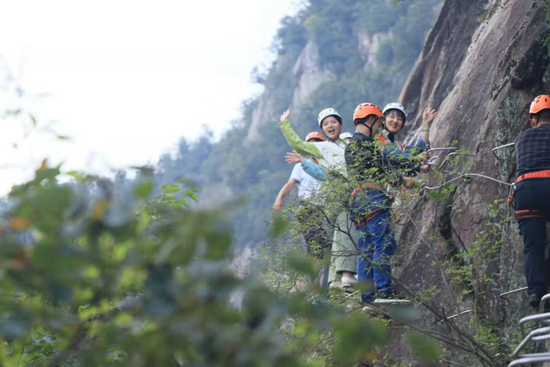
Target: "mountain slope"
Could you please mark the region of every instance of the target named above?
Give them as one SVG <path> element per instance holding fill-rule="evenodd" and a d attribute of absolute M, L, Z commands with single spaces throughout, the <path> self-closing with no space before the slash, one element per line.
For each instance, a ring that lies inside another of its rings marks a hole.
<path fill-rule="evenodd" d="M 318 131 L 317 114 L 323 108 L 334 107 L 344 116 L 344 131 L 352 131 L 351 116 L 357 103 L 368 101 L 383 104 L 396 99 L 422 48 L 425 36 L 441 6 L 440 0 L 423 0 L 396 2 L 389 0 L 312 0 L 297 15 L 283 19 L 273 46 L 277 54 L 276 61 L 265 72 L 253 72 L 253 78 L 264 86 L 263 94 L 243 104 L 243 117 L 217 142 L 213 142 L 208 132 L 195 143 L 191 144 L 182 139 L 176 156 L 165 155 L 160 162 L 162 184 L 184 177 L 194 179 L 203 192 L 202 202 L 216 204 L 244 197 L 245 202 L 233 212 L 236 241 L 239 246 L 252 246 L 265 241 L 273 203 L 278 191 L 288 179 L 291 169 L 284 161 L 284 155 L 289 149 L 276 124 L 282 111 L 289 107 L 293 108 L 292 121 L 296 130 L 302 137 L 312 131 Z"/>

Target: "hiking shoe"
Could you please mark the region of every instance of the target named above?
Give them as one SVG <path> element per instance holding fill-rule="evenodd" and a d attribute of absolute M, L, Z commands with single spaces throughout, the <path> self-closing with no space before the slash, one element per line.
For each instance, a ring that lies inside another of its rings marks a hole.
<path fill-rule="evenodd" d="M 360 305 L 363 306 L 362 311 L 365 312 L 374 312 L 378 311 L 378 307 L 375 306 L 374 303 L 375 300 L 373 300 L 368 302 L 362 301 L 361 300 Z"/>
<path fill-rule="evenodd" d="M 369 312 L 367 313 L 377 312 L 378 310 L 377 308 L 369 304 L 365 304 L 362 309 L 363 312 Z"/>
<path fill-rule="evenodd" d="M 541 297 L 536 294 L 532 294 L 530 295 L 529 296 L 529 304 L 537 311 L 540 305 Z"/>
<path fill-rule="evenodd" d="M 353 288 L 356 283 L 357 285 L 357 280 L 355 279 L 356 278 L 343 276 L 341 279 L 341 283 L 343 288 L 347 290 L 345 291 L 352 291 Z"/>

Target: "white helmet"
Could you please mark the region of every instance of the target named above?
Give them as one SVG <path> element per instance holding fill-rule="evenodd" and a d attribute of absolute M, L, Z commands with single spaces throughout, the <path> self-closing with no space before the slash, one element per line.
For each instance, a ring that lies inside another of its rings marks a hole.
<path fill-rule="evenodd" d="M 326 117 L 330 116 L 334 116 L 340 123 L 341 124 L 342 123 L 342 119 L 340 115 L 335 109 L 331 108 L 328 108 L 321 111 L 318 116 L 318 123 L 320 128 L 322 128 L 322 122 Z"/>
<path fill-rule="evenodd" d="M 392 110 L 397 110 L 402 112 L 404 117 L 404 119 L 403 123 L 405 123 L 406 119 L 406 113 L 404 108 L 401 104 L 397 103 L 388 103 L 384 108 L 382 112 L 384 113 L 382 114 L 386 114 L 387 111 Z"/>
<path fill-rule="evenodd" d="M 340 136 L 339 136 L 341 140 L 344 140 L 348 138 L 352 138 L 353 136 L 352 134 L 348 132 L 343 132 L 345 133 L 340 134 Z"/>

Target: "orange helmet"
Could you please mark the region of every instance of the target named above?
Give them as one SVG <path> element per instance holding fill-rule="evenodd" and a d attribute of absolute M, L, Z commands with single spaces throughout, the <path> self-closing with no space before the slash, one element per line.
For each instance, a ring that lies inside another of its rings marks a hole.
<path fill-rule="evenodd" d="M 315 139 L 313 138 L 320 139 L 322 141 L 324 141 L 324 139 L 322 135 L 320 133 L 316 132 L 312 132 L 308 134 L 305 139 L 306 142 L 310 140 L 311 139 Z"/>
<path fill-rule="evenodd" d="M 536 114 L 546 109 L 550 109 L 550 95 L 540 95 L 536 97 L 535 97 L 532 102 L 530 106 L 529 114 L 529 118 L 531 118 L 533 114 Z"/>
<path fill-rule="evenodd" d="M 359 105 L 358 105 L 355 110 L 353 116 L 354 125 L 356 120 L 357 119 L 361 119 L 366 117 L 370 115 L 376 115 L 374 116 L 384 117 L 383 113 L 382 112 L 379 107 L 374 104 L 370 103 L 363 103 Z"/>

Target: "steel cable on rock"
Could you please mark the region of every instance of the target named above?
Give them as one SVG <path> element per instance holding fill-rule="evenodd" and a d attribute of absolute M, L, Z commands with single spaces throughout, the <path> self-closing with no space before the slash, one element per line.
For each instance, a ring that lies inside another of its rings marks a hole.
<path fill-rule="evenodd" d="M 431 190 L 436 190 L 441 188 L 447 185 L 452 182 L 456 181 L 463 178 L 470 178 L 470 176 L 475 176 L 484 178 L 498 183 L 506 185 L 510 187 L 512 187 L 516 184 L 506 182 L 492 177 L 481 174 L 473 173 L 464 173 L 459 176 L 452 179 L 440 185 L 434 187 L 430 187 L 426 185 L 422 187 L 422 189 Z"/>

